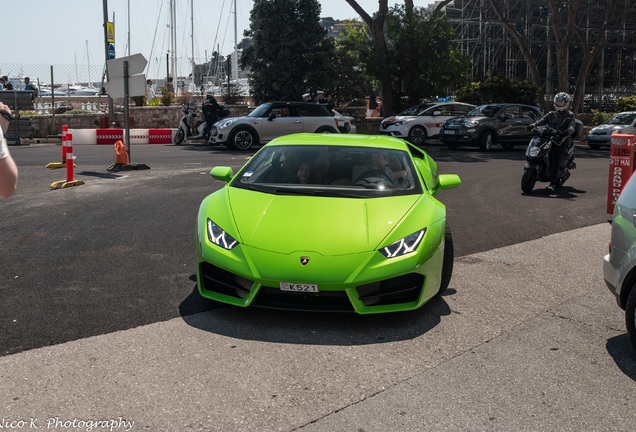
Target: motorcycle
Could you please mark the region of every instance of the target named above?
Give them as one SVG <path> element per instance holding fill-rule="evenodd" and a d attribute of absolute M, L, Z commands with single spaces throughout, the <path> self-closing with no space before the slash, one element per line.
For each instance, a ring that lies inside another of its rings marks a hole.
<path fill-rule="evenodd" d="M 566 134 L 547 126 L 537 126 L 532 129 L 535 135 L 529 143 L 526 152 L 526 157 L 527 161 L 525 165 L 521 183 L 521 188 L 524 193 L 531 193 L 537 181 L 544 182 L 549 182 L 550 166 L 549 154 L 551 146 L 558 145 L 567 145 L 567 150 L 561 158 L 556 187 L 561 187 L 564 183 L 571 175 L 570 170 L 575 169 L 577 164 L 574 161 L 574 138 L 578 135 L 576 132 L 571 140 Z M 577 120 L 576 128 L 578 133 L 580 122 Z"/>
<path fill-rule="evenodd" d="M 191 131 L 191 120 L 198 117 L 198 112 L 200 112 L 200 108 L 196 107 L 192 107 L 182 104 L 182 112 L 184 115 L 181 119 L 179 127 L 174 138 L 174 143 L 177 145 L 183 144 L 184 140 L 191 141 L 203 140 L 207 145 L 208 138 L 205 132 L 206 126 L 206 122 L 203 120 L 198 120 L 195 125 L 194 131 Z"/>

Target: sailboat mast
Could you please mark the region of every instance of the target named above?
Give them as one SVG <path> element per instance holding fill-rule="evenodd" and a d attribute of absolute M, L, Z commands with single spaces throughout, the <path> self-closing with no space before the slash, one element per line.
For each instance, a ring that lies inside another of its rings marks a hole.
<path fill-rule="evenodd" d="M 193 0 L 191 0 L 191 41 L 192 47 L 191 65 L 192 71 L 191 75 L 192 91 L 194 94 L 194 77 L 195 71 L 194 50 L 194 19 L 193 4 Z"/>
<path fill-rule="evenodd" d="M 237 21 L 237 0 L 234 0 L 234 54 L 232 60 L 232 76 L 234 80 L 236 85 L 238 85 L 238 50 Z"/>

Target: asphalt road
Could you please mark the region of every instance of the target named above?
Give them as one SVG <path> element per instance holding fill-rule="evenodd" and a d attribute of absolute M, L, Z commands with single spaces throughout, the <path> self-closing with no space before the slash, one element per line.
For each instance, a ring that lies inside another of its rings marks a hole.
<path fill-rule="evenodd" d="M 447 206 L 456 252 L 456 269 L 448 295 L 415 312 L 377 317 L 307 315 L 225 307 L 202 299 L 196 293 L 194 243 L 196 214 L 202 198 L 222 185 L 207 175 L 213 165 L 241 166 L 251 154 L 198 146 L 133 145 L 132 162 L 148 164 L 151 170 L 114 173 L 105 170 L 115 160 L 112 146 L 76 146 L 76 176 L 85 185 L 52 191 L 48 185 L 65 177 L 64 171 L 45 169 L 46 163 L 60 160 L 61 146 L 44 144 L 10 148 L 20 170 L 19 189 L 11 199 L 1 201 L 0 236 L 0 389 L 0 418 L 29 419 L 35 416 L 43 429 L 49 417 L 89 419 L 122 417 L 138 421 L 134 429 L 159 430 L 475 430 L 634 430 L 635 360 L 621 322 L 622 316 L 602 281 L 601 261 L 610 236 L 605 210 L 609 152 L 577 148 L 577 169 L 560 192 L 551 196 L 541 189 L 524 196 L 519 189 L 524 160 L 522 148 L 484 153 L 472 148 L 453 151 L 434 143 L 423 148 L 438 162 L 439 172 L 459 174 L 463 182 L 459 189 L 442 192 L 439 197 Z M 81 430 L 61 425 L 58 430 Z"/>

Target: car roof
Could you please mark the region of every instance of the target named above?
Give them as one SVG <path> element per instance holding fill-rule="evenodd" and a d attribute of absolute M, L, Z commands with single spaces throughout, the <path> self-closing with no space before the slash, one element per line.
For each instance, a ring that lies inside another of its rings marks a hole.
<path fill-rule="evenodd" d="M 271 141 L 267 146 L 282 145 L 309 145 L 314 146 L 318 145 L 331 146 L 372 147 L 378 147 L 390 149 L 409 150 L 409 146 L 401 139 L 393 138 L 388 136 L 378 135 L 342 134 L 325 134 L 303 133 L 301 134 L 294 134 L 282 136 Z"/>

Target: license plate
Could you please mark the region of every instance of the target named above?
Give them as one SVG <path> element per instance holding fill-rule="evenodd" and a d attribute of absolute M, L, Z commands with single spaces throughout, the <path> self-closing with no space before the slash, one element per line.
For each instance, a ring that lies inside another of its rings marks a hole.
<path fill-rule="evenodd" d="M 312 292 L 314 293 L 319 292 L 318 284 L 312 284 L 294 283 L 280 282 L 280 288 L 282 291 L 303 292 Z"/>
<path fill-rule="evenodd" d="M 454 130 L 443 130 L 443 133 L 446 134 L 455 134 L 458 132 Z"/>

